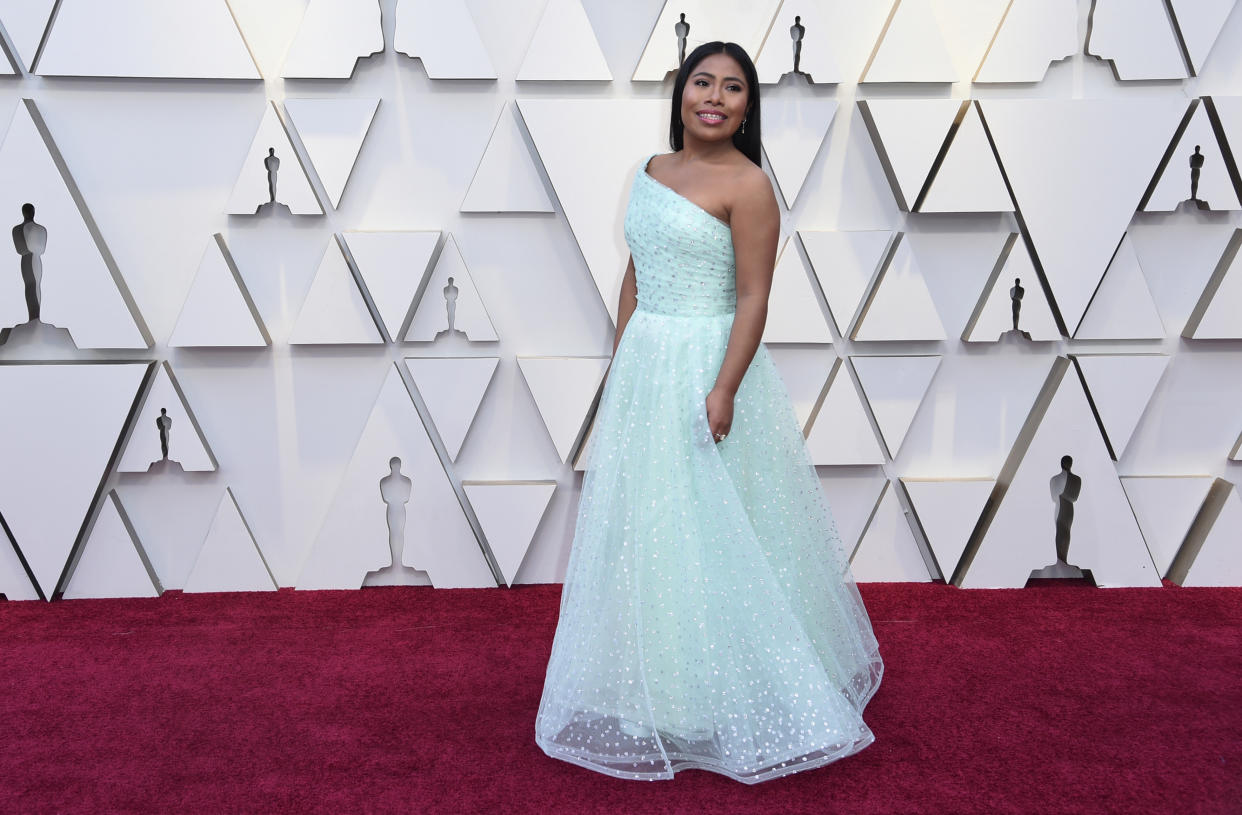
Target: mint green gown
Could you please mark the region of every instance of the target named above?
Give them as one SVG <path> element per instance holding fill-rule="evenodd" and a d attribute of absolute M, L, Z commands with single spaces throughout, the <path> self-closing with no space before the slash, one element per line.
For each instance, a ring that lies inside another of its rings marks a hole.
<path fill-rule="evenodd" d="M 536 719 L 536 743 L 550 756 L 624 779 L 668 779 L 681 769 L 699 768 L 751 784 L 832 762 L 862 749 L 875 739 L 861 713 L 880 683 L 883 666 L 873 631 L 787 391 L 765 347 L 760 345 L 735 395 L 733 424 L 724 442 L 713 441 L 704 405 L 724 357 L 735 309 L 734 259 L 730 226 L 647 174 L 645 160 L 633 178 L 623 229 L 636 269 L 637 304 L 614 355 L 594 423 L 552 649 Z"/>

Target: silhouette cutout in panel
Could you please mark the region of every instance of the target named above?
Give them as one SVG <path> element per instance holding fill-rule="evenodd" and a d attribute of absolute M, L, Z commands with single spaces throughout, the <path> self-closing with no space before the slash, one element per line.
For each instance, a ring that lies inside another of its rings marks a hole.
<path fill-rule="evenodd" d="M 1242 229 L 1235 230 L 1182 331 L 1182 337 L 1189 339 L 1242 339 L 1242 262 L 1239 258 L 1239 250 L 1242 246 Z"/>
<path fill-rule="evenodd" d="M 433 342 L 447 336 L 464 337 L 472 342 L 495 342 L 499 339 L 480 294 L 461 255 L 451 232 L 432 271 L 404 338 L 404 342 Z"/>
<path fill-rule="evenodd" d="M 865 465 L 884 464 L 885 458 L 860 397 L 842 361 L 838 359 L 824 386 L 824 396 L 811 418 L 806 441 L 810 457 L 814 465 Z"/>
<path fill-rule="evenodd" d="M 782 6 L 762 47 L 755 59 L 757 73 L 762 84 L 774 84 L 787 77 L 803 83 L 831 84 L 843 81 L 843 76 L 833 56 L 836 50 L 830 36 L 832 29 L 831 11 L 818 4 L 794 8 Z M 788 31 L 788 39 L 781 36 L 782 31 Z"/>
<path fill-rule="evenodd" d="M 766 343 L 811 343 L 830 344 L 832 340 L 829 328 L 794 240 L 787 239 L 776 262 L 769 299 L 769 312 L 761 340 Z"/>
<path fill-rule="evenodd" d="M 1197 100 L 1193 100 L 1188 119 L 1169 148 L 1153 180 L 1153 187 L 1144 200 L 1140 208 L 1146 211 L 1173 211 L 1185 206 L 1191 206 L 1204 210 L 1236 210 L 1242 208 L 1232 182 L 1224 151 L 1218 141 L 1208 106 Z"/>
<path fill-rule="evenodd" d="M 737 42 L 751 55 L 758 54 L 779 7 L 781 0 L 683 0 L 683 2 L 665 2 L 631 78 L 635 81 L 664 81 L 670 73 L 677 71 L 685 57 L 700 44 L 717 40 Z"/>
<path fill-rule="evenodd" d="M 1212 485 L 1201 509 L 1169 569 L 1169 579 L 1181 586 L 1242 586 L 1242 548 L 1237 544 L 1242 538 L 1242 501 L 1235 485 L 1230 481 L 1218 478 Z"/>
<path fill-rule="evenodd" d="M 65 599 L 126 597 L 158 597 L 163 590 L 115 491 L 109 491 L 61 596 Z"/>
<path fill-rule="evenodd" d="M 1120 461 L 1169 362 L 1169 358 L 1162 354 L 1076 354 L 1073 358 L 1086 385 L 1087 391 L 1113 458 Z"/>
<path fill-rule="evenodd" d="M 285 78 L 318 78 L 349 79 L 353 74 L 357 61 L 383 51 L 385 47 L 384 37 L 381 25 L 381 6 L 377 0 L 309 0 L 296 35 L 285 58 L 281 74 Z"/>
<path fill-rule="evenodd" d="M 144 398 L 129 438 L 124 447 L 118 467 L 119 472 L 140 473 L 164 471 L 173 463 L 186 472 L 211 472 L 217 470 L 217 462 L 168 362 L 163 360 L 156 369 L 155 377 Z"/>
<path fill-rule="evenodd" d="M 206 536 L 183 588 L 185 593 L 256 591 L 276 591 L 277 584 L 230 488 L 226 487 Z"/>
<path fill-rule="evenodd" d="M 857 582 L 930 582 L 932 578 L 896 494 L 896 485 L 887 482 L 883 494 L 850 560 L 850 569 Z"/>
<path fill-rule="evenodd" d="M 518 99 L 519 109 L 604 304 L 615 326 L 616 309 L 629 253 L 622 231 L 630 184 L 635 182 L 640 162 L 648 155 L 666 150 L 670 103 L 666 100 L 622 99 L 561 100 L 560 99 Z M 588 142 L 598 145 L 598 150 L 582 151 L 581 145 Z M 598 122 L 609 121 L 609 128 L 600 129 Z"/>
<path fill-rule="evenodd" d="M 241 167 L 226 207 L 226 212 L 231 215 L 271 214 L 277 207 L 285 207 L 291 214 L 308 215 L 324 214 L 276 109 L 274 101 L 269 101 Z"/>
<path fill-rule="evenodd" d="M 590 22 L 579 0 L 548 0 L 517 74 L 517 81 L 609 81 L 613 79 Z"/>
<path fill-rule="evenodd" d="M 439 230 L 423 231 L 401 231 L 349 232 L 343 233 L 344 244 L 352 255 L 379 324 L 387 340 L 396 340 L 405 326 L 419 286 L 427 274 L 427 268 L 440 236 Z"/>
<path fill-rule="evenodd" d="M 112 465 L 119 438 L 134 409 L 138 391 L 152 363 L 0 364 L 0 417 L 0 507 L 0 514 L 44 597 L 52 598 L 83 527 Z"/>
<path fill-rule="evenodd" d="M 364 579 L 363 586 L 388 585 L 427 585 L 426 573 L 404 565 L 402 560 L 407 538 L 408 513 L 407 507 L 412 496 L 414 485 L 412 479 L 403 473 L 401 459 L 395 456 L 390 459 L 388 474 L 379 479 L 379 493 L 385 508 L 385 517 L 388 533 L 388 542 L 391 560 L 386 566 L 369 572 Z"/>
<path fill-rule="evenodd" d="M 899 208 L 911 212 L 917 203 L 953 124 L 962 111 L 964 102 L 954 99 L 860 99 L 858 105 L 892 189 Z"/>
<path fill-rule="evenodd" d="M 851 331 L 860 306 L 878 274 L 894 236 L 890 230 L 840 231 L 821 231 L 799 230 L 799 235 L 820 285 L 839 333 L 846 336 Z"/>
<path fill-rule="evenodd" d="M 978 103 L 1012 190 L 1025 229 L 1059 310 L 1059 327 L 1069 332 L 1077 326 L 1146 189 L 1150 168 L 1158 164 L 1183 116 L 1186 104 L 1184 98 L 1157 96 L 1102 99 L 989 99 Z M 1031 144 L 1042 145 L 1039 151 L 1029 150 Z"/>
<path fill-rule="evenodd" d="M 489 560 L 466 517 L 460 500 L 435 449 L 396 364 L 389 369 L 322 524 L 302 566 L 297 582 L 297 589 L 356 589 L 363 585 L 368 572 L 381 570 L 392 561 L 391 532 L 388 522 L 389 507 L 381 491 L 380 480 L 392 472 L 391 460 L 399 457 L 401 475 L 411 480 L 409 503 L 403 503 L 406 525 L 400 564 L 426 574 L 419 581 L 442 588 L 495 587 L 502 578 L 490 568 Z"/>
<path fill-rule="evenodd" d="M 451 460 L 455 461 L 476 416 L 485 392 L 492 379 L 500 361 L 499 357 L 433 357 L 413 358 L 407 357 L 405 361 L 415 385 Z"/>
<path fill-rule="evenodd" d="M 263 347 L 271 344 L 271 340 L 221 234 L 217 233 L 208 243 L 168 343 L 169 347 Z"/>
<path fill-rule="evenodd" d="M 1078 0 L 1012 0 L 973 81 L 977 83 L 1032 83 L 1042 81 L 1050 64 L 1071 56 L 1079 50 L 1078 19 Z"/>
<path fill-rule="evenodd" d="M 1122 239 L 1105 275 L 1090 302 L 1086 312 L 1074 335 L 1074 339 L 1163 339 L 1165 330 L 1128 233 Z"/>
<path fill-rule="evenodd" d="M 989 278 L 981 297 L 963 331 L 961 337 L 964 342 L 987 342 L 1054 341 L 1062 337 L 1025 245 L 1017 233 L 1011 233 Z"/>
<path fill-rule="evenodd" d="M 979 116 L 977 107 L 973 103 L 967 106 L 965 114 L 953 135 L 943 159 L 929 181 L 929 187 L 916 209 L 920 212 L 936 213 L 953 212 L 1013 212 L 1013 204 Z"/>
<path fill-rule="evenodd" d="M 1188 76 L 1186 66 L 1173 26 L 1166 0 L 1093 0 L 1090 26 L 1085 51 L 1088 55 L 1110 61 L 1116 78 L 1122 80 L 1182 79 Z"/>
<path fill-rule="evenodd" d="M 1081 477 L 1072 471 L 1073 460 L 1071 456 L 1065 454 L 1060 461 L 1060 471 L 1050 478 L 1049 487 L 1054 507 L 1055 547 L 1056 557 L 1055 561 L 1044 567 L 1032 571 L 1030 578 L 1034 579 L 1091 577 L 1091 573 L 1069 563 L 1069 550 L 1073 521 L 1074 505 L 1081 495 L 1082 483 Z"/>
<path fill-rule="evenodd" d="M 289 344 L 382 344 L 384 340 L 344 256 L 339 236 L 329 240 L 316 274 L 289 336 Z"/>
<path fill-rule="evenodd" d="M 556 480 L 544 481 L 463 481 L 462 484 L 491 549 L 495 553 L 507 586 L 512 586 L 514 581 L 557 486 Z"/>
<path fill-rule="evenodd" d="M 0 595 L 8 601 L 35 600 L 43 599 L 32 582 L 17 548 L 9 536 L 3 524 L 0 524 Z"/>
<path fill-rule="evenodd" d="M 496 72 L 480 38 L 472 16 L 464 0 L 396 0 L 394 46 L 396 51 L 410 57 L 420 59 L 429 79 L 496 79 Z"/>
<path fill-rule="evenodd" d="M 333 207 L 338 207 L 380 102 L 378 98 L 345 98 L 285 100 L 285 108 Z"/>
<path fill-rule="evenodd" d="M 13 56 L 25 70 L 29 71 L 43 37 L 57 0 L 0 0 L 0 20 L 15 50 Z"/>
<path fill-rule="evenodd" d="M 1193 75 L 1201 70 L 1237 0 L 1168 0 L 1174 15 L 1177 29 L 1190 61 Z"/>
<path fill-rule="evenodd" d="M 897 0 L 875 50 L 859 81 L 872 83 L 885 82 L 956 83 L 959 78 L 945 42 L 940 25 L 930 0 Z"/>
<path fill-rule="evenodd" d="M 882 269 L 867 301 L 863 304 L 860 315 L 850 338 L 860 341 L 946 340 L 945 331 L 907 236 L 902 232 L 886 266 Z"/>
<path fill-rule="evenodd" d="M 941 361 L 940 355 L 900 356 L 857 356 L 850 357 L 865 397 L 871 409 L 890 457 L 895 459 L 904 442 L 913 421 L 924 400 Z"/>
<path fill-rule="evenodd" d="M 1121 480 L 1159 574 L 1167 577 L 1174 559 L 1184 543 L 1216 479 L 1209 476 L 1130 476 Z"/>
<path fill-rule="evenodd" d="M 991 478 L 948 478 L 942 479 L 902 478 L 901 482 L 909 499 L 915 522 L 923 532 L 941 576 L 946 582 L 952 579 L 968 541 L 995 483 Z"/>
<path fill-rule="evenodd" d="M 585 431 L 585 424 L 611 360 L 607 357 L 556 357 L 518 356 L 517 361 L 521 372 L 561 461 L 566 463 Z"/>
<path fill-rule="evenodd" d="M 963 588 L 1021 588 L 1034 572 L 1068 557 L 1075 567 L 1087 572 L 1097 586 L 1160 586 L 1160 580 L 1080 380 L 1065 357 L 1058 357 L 1003 467 L 983 517 L 967 549 L 957 581 Z"/>
<path fill-rule="evenodd" d="M 113 0 L 103 4 L 94 0 L 60 0 L 33 72 L 46 76 L 117 77 L 211 79 L 262 79 L 225 0 Z"/>
<path fill-rule="evenodd" d="M 507 104 L 500 112 L 484 153 L 480 160 L 460 208 L 461 212 L 555 212 L 554 207 L 533 156 L 523 137 L 516 107 Z"/>
<path fill-rule="evenodd" d="M 16 104 L 0 153 L 0 212 L 5 216 L 5 228 L 11 231 L 13 249 L 0 274 L 0 332 L 24 322 L 38 322 L 67 330 L 78 348 L 148 348 L 152 343 L 126 285 L 36 106 L 28 99 Z"/>
<path fill-rule="evenodd" d="M 838 108 L 836 99 L 813 99 L 785 96 L 768 96 L 763 103 L 763 148 L 782 196 L 788 206 L 792 206 L 797 200 L 812 165 L 820 150 Z"/>

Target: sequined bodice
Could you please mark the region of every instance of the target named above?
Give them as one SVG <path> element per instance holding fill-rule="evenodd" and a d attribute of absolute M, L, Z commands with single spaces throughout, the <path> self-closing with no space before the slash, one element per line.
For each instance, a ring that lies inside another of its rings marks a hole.
<path fill-rule="evenodd" d="M 716 315 L 733 313 L 736 307 L 735 269 L 731 230 L 726 223 L 645 172 L 649 157 L 639 167 L 632 186 L 624 223 L 624 236 L 634 260 L 637 288 L 637 307 L 642 310 L 671 315 Z"/>

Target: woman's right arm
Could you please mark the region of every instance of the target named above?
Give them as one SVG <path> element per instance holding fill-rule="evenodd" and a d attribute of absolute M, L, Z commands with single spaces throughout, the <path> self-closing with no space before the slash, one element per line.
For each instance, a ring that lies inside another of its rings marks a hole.
<path fill-rule="evenodd" d="M 626 326 L 636 306 L 637 291 L 634 262 L 631 254 L 628 262 L 621 288 L 617 312 L 617 327 L 614 342 L 613 352 L 614 356 L 619 345 Z"/>

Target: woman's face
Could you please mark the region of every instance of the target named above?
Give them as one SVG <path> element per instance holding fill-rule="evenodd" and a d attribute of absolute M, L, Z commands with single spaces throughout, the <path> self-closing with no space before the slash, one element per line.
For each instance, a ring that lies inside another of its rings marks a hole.
<path fill-rule="evenodd" d="M 684 86 L 681 105 L 681 117 L 686 132 L 703 141 L 730 140 L 745 118 L 749 97 L 749 90 L 739 63 L 729 55 L 721 53 L 711 55 L 701 60 L 693 69 Z"/>

